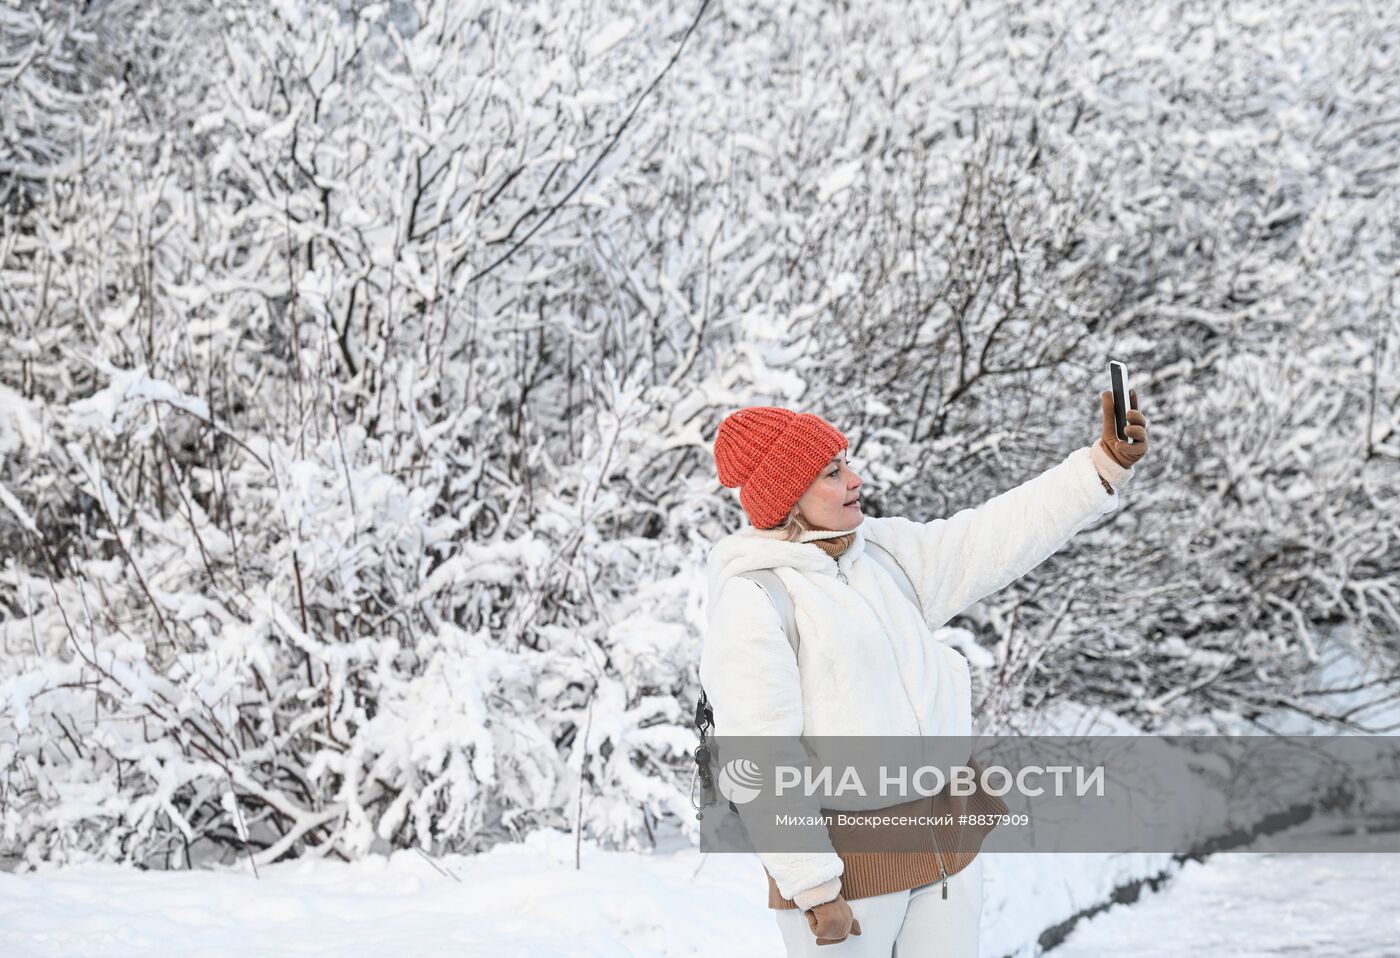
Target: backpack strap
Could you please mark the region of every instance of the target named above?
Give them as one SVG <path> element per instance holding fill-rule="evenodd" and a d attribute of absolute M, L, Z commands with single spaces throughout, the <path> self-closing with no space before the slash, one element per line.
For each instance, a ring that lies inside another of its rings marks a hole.
<path fill-rule="evenodd" d="M 710 764 L 716 750 L 708 743 L 709 729 L 714 727 L 713 710 L 702 686 L 696 712 L 695 722 L 700 734 L 701 743 L 695 751 L 696 773 L 692 778 L 690 801 L 697 811 L 697 818 L 703 818 L 703 809 L 716 800 L 717 792 Z M 779 614 L 787 640 L 796 656 L 800 641 L 795 624 L 794 607 L 789 593 L 779 577 L 772 569 L 758 569 L 742 575 L 753 581 L 769 596 Z M 698 775 L 702 785 L 700 801 L 695 800 L 695 782 Z M 733 813 L 739 811 L 731 799 L 727 803 Z"/>
<path fill-rule="evenodd" d="M 866 538 L 865 542 L 867 554 L 884 567 L 894 580 L 905 596 L 916 608 L 922 610 L 911 579 L 898 561 L 889 550 Z"/>
<path fill-rule="evenodd" d="M 796 656 L 800 643 L 800 637 L 796 629 L 794 607 L 789 593 L 778 575 L 771 569 L 756 569 L 742 575 L 757 583 L 768 595 L 778 612 L 789 644 Z"/>
<path fill-rule="evenodd" d="M 772 569 L 757 569 L 741 575 L 757 583 L 769 597 L 779 614 L 787 640 L 796 656 L 800 640 L 795 624 L 794 608 L 790 595 L 778 576 Z M 702 741 L 705 736 L 707 727 L 712 727 L 714 723 L 712 708 L 708 705 L 708 698 L 702 686 L 701 693 L 697 706 L 695 723 L 700 730 Z"/>
<path fill-rule="evenodd" d="M 789 643 L 796 656 L 800 643 L 800 638 L 795 623 L 794 606 L 790 595 L 780 578 L 772 569 L 756 569 L 742 575 L 758 584 L 768 595 L 778 612 Z M 921 608 L 911 579 L 891 552 L 867 538 L 865 542 L 868 554 L 887 571 L 905 596 L 917 609 Z"/>

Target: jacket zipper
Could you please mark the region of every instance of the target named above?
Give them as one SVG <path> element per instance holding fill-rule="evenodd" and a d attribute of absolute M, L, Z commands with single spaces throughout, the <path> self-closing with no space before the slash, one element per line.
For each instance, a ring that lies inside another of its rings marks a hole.
<path fill-rule="evenodd" d="M 946 900 L 948 896 L 947 874 L 942 863 L 939 845 L 936 833 L 936 824 L 930 826 L 930 833 L 933 841 L 936 861 L 938 865 L 940 876 L 942 880 L 941 894 L 941 898 Z"/>
<path fill-rule="evenodd" d="M 933 841 L 935 853 L 935 859 L 938 866 L 941 880 L 941 898 L 946 900 L 948 896 L 947 874 L 942 862 L 941 853 L 936 833 L 936 825 L 931 825 L 929 830 Z M 842 583 L 849 584 L 848 578 L 844 572 L 840 571 L 838 566 L 837 577 Z"/>

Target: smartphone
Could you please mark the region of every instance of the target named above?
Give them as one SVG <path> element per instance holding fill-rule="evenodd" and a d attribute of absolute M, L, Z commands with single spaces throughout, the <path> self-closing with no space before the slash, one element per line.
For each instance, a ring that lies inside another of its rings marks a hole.
<path fill-rule="evenodd" d="M 1132 443 L 1135 442 L 1124 433 L 1128 422 L 1126 413 L 1129 408 L 1129 389 L 1127 369 L 1124 363 L 1117 361 L 1110 361 L 1110 371 L 1116 435 L 1119 441 Z"/>

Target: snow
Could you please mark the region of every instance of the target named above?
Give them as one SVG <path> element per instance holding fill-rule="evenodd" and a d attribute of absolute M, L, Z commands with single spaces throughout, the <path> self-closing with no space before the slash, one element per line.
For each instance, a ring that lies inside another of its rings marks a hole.
<path fill-rule="evenodd" d="M 755 856 L 721 854 L 702 864 L 698 851 L 680 846 L 652 855 L 582 848 L 582 870 L 573 870 L 573 840 L 565 833 L 540 831 L 519 845 L 504 844 L 476 857 L 445 856 L 436 864 L 461 880 L 456 882 L 412 850 L 355 862 L 301 861 L 262 867 L 259 881 L 244 866 L 219 871 L 145 872 L 108 865 L 90 865 L 23 877 L 0 875 L 0 953 L 17 958 L 146 955 L 169 948 L 184 956 L 380 956 L 391 953 L 424 956 L 699 956 L 722 949 L 732 958 L 770 956 L 782 950 L 780 935 L 764 904 L 764 878 Z"/>
<path fill-rule="evenodd" d="M 1200 862 L 1187 862 L 1170 882 L 1129 905 L 1117 905 L 1079 923 L 1054 954 L 1057 958 L 1097 958 L 1104 955 L 1133 955 L 1139 958 L 1166 958 L 1185 954 L 1239 958 L 1291 955 L 1326 956 L 1394 956 L 1400 943 L 1400 855 L 1366 850 L 1377 844 L 1375 836 L 1361 835 L 1337 853 L 1279 854 L 1265 851 L 1282 836 L 1257 841 L 1248 852 L 1220 853 Z M 1335 818 L 1306 825 L 1308 830 L 1346 822 Z"/>
<path fill-rule="evenodd" d="M 111 865 L 86 865 L 24 876 L 0 875 L 0 953 L 13 958 L 119 958 L 172 950 L 183 956 L 379 956 L 390 953 L 461 958 L 472 956 L 712 956 L 767 958 L 783 952 L 781 938 L 765 900 L 766 883 L 756 855 L 702 855 L 676 833 L 662 833 L 656 853 L 605 851 L 584 842 L 576 871 L 570 834 L 537 830 L 519 844 L 503 844 L 477 856 L 428 857 L 405 850 L 348 863 L 306 860 L 262 866 L 256 879 L 245 864 L 216 870 L 144 871 Z M 982 954 L 1033 956 L 1037 935 L 1059 919 L 1071 898 L 1093 903 L 1130 878 L 1165 870 L 1174 878 L 1131 905 L 1117 905 L 1080 922 L 1054 954 L 1059 958 L 1128 954 L 1148 956 L 1382 955 L 1400 935 L 1400 856 L 1365 851 L 1374 839 L 1361 835 L 1341 853 L 1277 854 L 1263 838 L 1246 853 L 1227 853 L 1175 867 L 1162 856 L 986 855 Z M 1325 829 L 1340 824 L 1337 819 L 1317 819 L 1302 828 Z"/>
<path fill-rule="evenodd" d="M 14 515 L 25 529 L 36 535 L 43 536 L 36 526 L 33 519 L 18 500 L 3 483 L 0 483 L 0 503 Z"/>
<path fill-rule="evenodd" d="M 837 167 L 821 178 L 817 185 L 819 201 L 823 203 L 828 201 L 836 194 L 849 188 L 857 182 L 863 165 L 861 161 L 857 160 L 848 162 Z"/>
<path fill-rule="evenodd" d="M 622 17 L 607 25 L 592 36 L 585 45 L 586 52 L 589 59 L 595 59 L 605 54 L 629 35 L 635 27 L 635 21 L 629 17 Z"/>
<path fill-rule="evenodd" d="M 141 364 L 132 369 L 124 369 L 100 362 L 99 369 L 111 379 L 108 385 L 87 397 L 70 403 L 68 409 L 76 426 L 102 432 L 111 437 L 120 436 L 129 418 L 133 418 L 143 403 L 161 402 L 206 421 L 210 418 L 208 406 L 203 400 L 186 394 L 167 381 L 149 376 L 147 365 Z"/>
<path fill-rule="evenodd" d="M 0 382 L 0 454 L 19 450 L 27 446 L 38 446 L 41 441 L 42 431 L 39 420 L 40 405 L 30 401 Z"/>

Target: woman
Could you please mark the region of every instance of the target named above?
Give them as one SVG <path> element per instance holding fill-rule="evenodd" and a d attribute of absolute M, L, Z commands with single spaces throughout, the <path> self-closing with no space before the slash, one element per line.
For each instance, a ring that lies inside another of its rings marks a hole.
<path fill-rule="evenodd" d="M 740 489 L 740 503 L 753 526 L 720 539 L 709 555 L 707 625 L 700 670 L 720 734 L 737 736 L 972 735 L 968 665 L 959 652 L 932 637 L 934 631 L 977 601 L 1009 584 L 1061 548 L 1078 531 L 1119 506 L 1119 490 L 1147 451 L 1146 420 L 1131 392 L 1126 431 L 1133 443 L 1116 439 L 1111 392 L 1101 393 L 1103 432 L 1094 444 L 1077 449 L 1056 466 L 980 506 L 927 522 L 862 515 L 860 500 L 861 478 L 846 463 L 847 438 L 819 416 L 773 407 L 747 407 L 730 414 L 719 426 L 714 451 L 720 482 Z M 860 861 L 831 851 L 758 853 L 769 878 L 769 899 L 790 955 L 969 956 L 977 955 L 982 898 L 980 857 L 964 852 Z M 796 657 L 769 595 L 744 573 L 772 568 L 790 594 L 800 641 Z M 910 580 L 919 601 L 917 610 L 881 563 L 865 555 L 867 539 L 890 553 Z"/>

